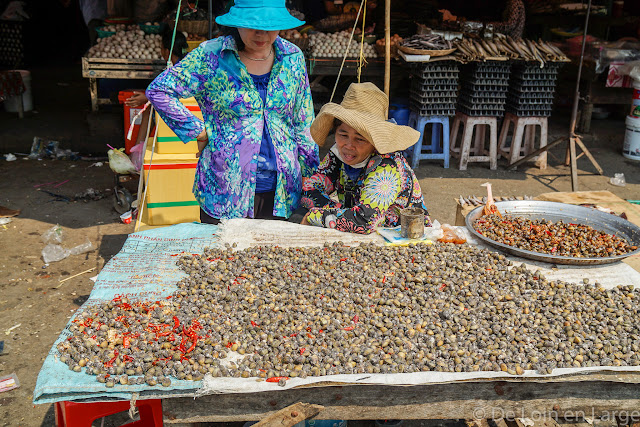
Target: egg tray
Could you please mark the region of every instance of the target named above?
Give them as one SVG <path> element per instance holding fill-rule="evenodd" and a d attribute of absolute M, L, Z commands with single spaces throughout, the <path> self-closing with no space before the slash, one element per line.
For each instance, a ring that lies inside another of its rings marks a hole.
<path fill-rule="evenodd" d="M 510 99 L 547 99 L 554 100 L 555 92 L 538 92 L 518 91 L 510 89 L 507 93 L 507 97 Z"/>
<path fill-rule="evenodd" d="M 421 109 L 420 107 L 412 105 L 410 101 L 410 110 L 415 113 L 416 113 L 420 116 L 453 116 L 456 114 L 456 110 L 455 105 L 453 107 L 444 109 L 435 109 L 431 108 L 425 109 Z"/>
<path fill-rule="evenodd" d="M 418 94 L 410 93 L 410 99 L 419 104 L 424 104 L 436 102 L 447 103 L 451 102 L 455 104 L 458 98 L 457 94 L 453 93 L 438 92 L 434 92 L 434 93 L 427 95 L 422 96 Z"/>
<path fill-rule="evenodd" d="M 462 85 L 471 86 L 500 86 L 509 87 L 509 77 L 506 78 L 487 79 L 475 78 L 462 78 L 461 81 Z"/>
<path fill-rule="evenodd" d="M 504 116 L 505 110 L 492 110 L 488 109 L 484 110 L 472 110 L 460 105 L 457 107 L 457 111 L 472 117 L 494 117 L 499 118 Z"/>

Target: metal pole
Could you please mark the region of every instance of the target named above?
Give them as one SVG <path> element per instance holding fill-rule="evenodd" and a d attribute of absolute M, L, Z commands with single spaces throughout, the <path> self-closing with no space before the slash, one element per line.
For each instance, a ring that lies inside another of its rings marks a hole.
<path fill-rule="evenodd" d="M 391 61 L 390 52 L 390 30 L 391 20 L 390 18 L 391 0 L 385 0 L 385 67 L 384 86 L 384 90 L 385 94 L 389 97 L 390 93 L 390 65 Z"/>
<path fill-rule="evenodd" d="M 213 21 L 212 4 L 212 0 L 208 0 L 208 39 L 212 39 L 213 37 Z"/>
<path fill-rule="evenodd" d="M 569 143 L 569 153 L 571 173 L 571 181 L 572 191 L 578 191 L 577 159 L 576 158 L 576 139 L 577 137 L 575 133 L 579 103 L 580 101 L 580 84 L 583 65 L 587 34 L 592 1 L 593 0 L 588 0 L 588 5 L 586 13 L 580 59 L 579 60 L 578 70 L 572 115 L 570 124 Z"/>

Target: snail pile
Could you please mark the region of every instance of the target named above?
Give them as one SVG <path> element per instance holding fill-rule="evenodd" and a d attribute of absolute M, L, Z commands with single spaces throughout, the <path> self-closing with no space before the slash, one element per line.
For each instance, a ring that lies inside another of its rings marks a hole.
<path fill-rule="evenodd" d="M 147 59 L 162 59 L 161 51 L 162 43 L 162 36 L 158 34 L 146 34 L 135 25 L 132 29 L 120 29 L 112 36 L 104 38 L 99 38 L 97 44 L 91 47 L 88 52 L 88 57 L 97 58 Z"/>
<path fill-rule="evenodd" d="M 232 248 L 206 249 L 202 255 L 181 256 L 177 265 L 187 273 L 171 296 L 154 302 L 122 298 L 81 308 L 70 325 L 68 338 L 57 345 L 59 360 L 75 371 L 93 375 L 108 388 L 120 383 L 170 386 L 173 379 L 200 380 L 205 376 L 250 378 L 284 385 L 289 378 L 360 373 L 383 373 L 501 371 L 515 376 L 532 369 L 544 375 L 559 367 L 640 366 L 640 318 L 635 314 L 640 293 L 627 285 L 608 290 L 586 280 L 584 285 L 550 281 L 523 266 L 515 266 L 502 255 L 467 245 L 442 244 L 389 247 L 367 244 L 351 247 L 339 243 L 311 248 L 256 247 L 236 252 Z"/>
<path fill-rule="evenodd" d="M 500 243 L 530 251 L 561 256 L 585 258 L 594 257 L 606 257 L 624 254 L 636 250 L 637 246 L 631 246 L 625 239 L 603 232 L 582 224 L 566 223 L 562 221 L 555 222 L 547 220 L 532 220 L 524 217 L 510 216 L 500 217 L 496 215 L 489 215 L 477 219 L 474 223 L 474 228 L 485 237 Z"/>
<path fill-rule="evenodd" d="M 345 30 L 337 33 L 333 33 L 329 34 L 320 32 L 312 33 L 309 37 L 311 49 L 311 56 L 318 57 L 324 57 L 343 58 L 346 49 L 349 57 L 360 57 L 360 52 L 361 44 L 353 39 L 349 44 L 350 32 Z M 364 42 L 363 54 L 365 58 L 372 58 L 377 57 L 374 47 Z"/>

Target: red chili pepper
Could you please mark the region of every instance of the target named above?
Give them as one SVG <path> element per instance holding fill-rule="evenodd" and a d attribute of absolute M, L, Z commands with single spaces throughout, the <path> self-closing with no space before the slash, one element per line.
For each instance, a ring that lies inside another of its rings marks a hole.
<path fill-rule="evenodd" d="M 119 354 L 117 350 L 114 350 L 114 357 L 111 359 L 106 363 L 105 362 L 105 366 L 110 367 L 112 367 L 114 362 L 117 358 L 118 354 Z"/>
<path fill-rule="evenodd" d="M 266 379 L 266 382 L 273 382 L 277 383 L 278 382 L 282 379 L 287 380 L 289 380 L 289 377 L 283 376 L 279 376 L 281 377 L 273 377 Z"/>
<path fill-rule="evenodd" d="M 234 343 L 230 342 L 228 342 L 228 345 L 227 343 L 226 348 L 230 348 L 232 347 Z"/>
<path fill-rule="evenodd" d="M 289 336 L 290 337 L 296 337 L 297 335 L 297 333 L 294 333 Z"/>
<path fill-rule="evenodd" d="M 174 326 L 173 325 L 173 330 L 175 330 L 179 327 L 180 323 L 179 318 L 178 320 L 177 316 L 173 316 Z"/>
<path fill-rule="evenodd" d="M 125 317 L 126 316 L 122 315 L 117 317 L 114 319 L 117 321 L 122 321 Z"/>
<path fill-rule="evenodd" d="M 307 333 L 307 337 L 311 339 L 315 339 L 315 337 L 309 333 Z"/>
<path fill-rule="evenodd" d="M 123 361 L 126 362 L 130 362 L 134 361 L 133 357 L 132 357 L 128 355 L 124 355 L 123 357 Z"/>
<path fill-rule="evenodd" d="M 554 235 L 550 232 L 551 231 L 546 230 L 545 229 L 546 234 L 550 236 Z"/>
<path fill-rule="evenodd" d="M 446 284 L 442 284 L 439 288 L 440 292 L 441 291 L 446 287 Z"/>
<path fill-rule="evenodd" d="M 130 340 L 129 337 L 123 337 L 123 346 L 124 348 L 128 348 L 130 344 Z"/>
<path fill-rule="evenodd" d="M 258 327 L 257 323 L 255 321 L 251 321 L 252 328 L 253 327 Z"/>
<path fill-rule="evenodd" d="M 349 326 L 341 329 L 344 329 L 342 330 L 348 331 L 352 331 L 354 328 L 354 326 Z"/>
<path fill-rule="evenodd" d="M 382 283 L 385 283 L 386 281 L 386 276 L 383 276 Z"/>
<path fill-rule="evenodd" d="M 349 258 L 341 258 L 340 261 L 343 262 L 341 261 L 345 261 Z"/>
<path fill-rule="evenodd" d="M 323 333 L 323 330 L 321 329 L 320 328 L 319 333 Z"/>
<path fill-rule="evenodd" d="M 413 256 L 412 259 L 412 263 L 415 263 L 415 256 Z"/>
<path fill-rule="evenodd" d="M 166 297 L 167 300 L 173 297 L 174 296 L 170 295 Z"/>
<path fill-rule="evenodd" d="M 300 348 L 299 352 L 300 350 L 300 355 L 301 355 L 305 352 L 306 348 Z"/>
<path fill-rule="evenodd" d="M 186 352 L 187 353 L 189 353 L 195 349 L 197 342 L 197 340 L 195 340 Z"/>
<path fill-rule="evenodd" d="M 352 320 L 354 323 L 358 323 L 359 319 L 358 315 L 355 315 L 352 319 Z"/>
<path fill-rule="evenodd" d="M 553 253 L 558 249 L 555 247 L 553 247 L 550 252 Z"/>

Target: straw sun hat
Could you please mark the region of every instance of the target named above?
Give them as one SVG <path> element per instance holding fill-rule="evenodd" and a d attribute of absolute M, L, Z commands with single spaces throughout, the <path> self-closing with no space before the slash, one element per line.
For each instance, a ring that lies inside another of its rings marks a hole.
<path fill-rule="evenodd" d="M 408 126 L 403 126 L 387 122 L 389 102 L 388 97 L 371 82 L 364 83 L 352 83 L 348 89 L 341 104 L 328 103 L 323 106 L 312 124 L 310 130 L 312 137 L 317 144 L 322 146 L 328 134 L 333 130 L 334 117 L 352 127 L 374 146 L 378 153 L 384 154 L 403 150 L 415 144 L 421 136 L 419 132 Z"/>

